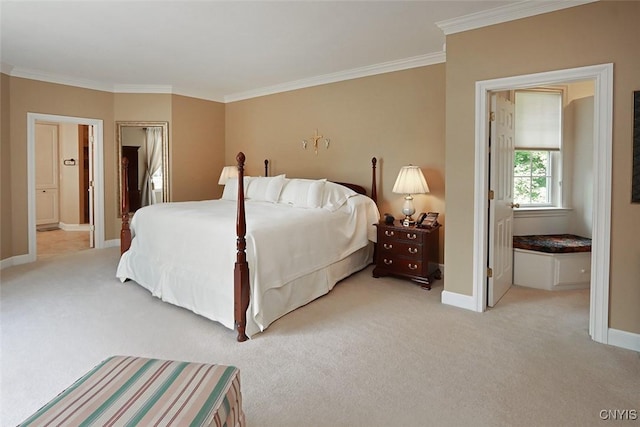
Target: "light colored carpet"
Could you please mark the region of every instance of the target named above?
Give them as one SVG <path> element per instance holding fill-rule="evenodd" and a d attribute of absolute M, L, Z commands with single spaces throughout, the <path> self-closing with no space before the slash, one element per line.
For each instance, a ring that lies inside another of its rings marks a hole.
<path fill-rule="evenodd" d="M 638 353 L 593 342 L 588 336 L 588 291 L 552 292 L 513 287 L 496 308 L 481 314 L 440 304 L 441 281 L 429 292 L 409 282 L 391 278 L 372 279 L 370 267 L 340 283 L 331 293 L 277 321 L 264 333 L 245 343 L 236 343 L 234 332 L 185 310 L 161 302 L 133 282 L 122 284 L 114 277 L 119 248 L 84 251 L 2 270 L 1 298 L 1 426 L 16 425 L 109 355 L 130 355 L 236 365 L 240 368 L 245 412 L 249 426 L 493 426 L 584 426 L 601 424 L 598 413 L 604 409 L 640 410 L 640 358 Z"/>

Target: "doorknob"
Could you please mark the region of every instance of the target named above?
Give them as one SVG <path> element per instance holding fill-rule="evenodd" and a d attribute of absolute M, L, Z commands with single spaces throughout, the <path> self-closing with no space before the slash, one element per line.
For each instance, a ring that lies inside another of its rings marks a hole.
<path fill-rule="evenodd" d="M 508 205 L 512 208 L 520 208 L 520 204 L 518 203 L 511 203 Z"/>

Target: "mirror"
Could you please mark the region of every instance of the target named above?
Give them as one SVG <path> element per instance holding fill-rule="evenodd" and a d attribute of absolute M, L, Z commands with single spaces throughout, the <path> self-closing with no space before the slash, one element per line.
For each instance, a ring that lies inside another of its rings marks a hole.
<path fill-rule="evenodd" d="M 122 206 L 122 158 L 126 157 L 129 161 L 128 171 L 129 193 L 129 209 L 132 213 L 143 206 L 169 201 L 168 134 L 168 122 L 143 121 L 138 122 L 117 121 L 116 126 L 118 157 L 119 202 L 117 206 Z"/>

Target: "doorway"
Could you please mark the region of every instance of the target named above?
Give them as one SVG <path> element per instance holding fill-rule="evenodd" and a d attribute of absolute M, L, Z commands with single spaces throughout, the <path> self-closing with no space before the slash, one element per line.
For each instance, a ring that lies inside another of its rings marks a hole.
<path fill-rule="evenodd" d="M 93 221 L 90 217 L 90 196 L 91 164 L 90 160 L 93 155 L 89 141 L 92 130 L 89 125 L 57 122 L 45 122 L 37 120 L 36 125 L 35 143 L 36 179 L 36 238 L 37 260 L 88 249 L 94 245 L 90 235 Z"/>
<path fill-rule="evenodd" d="M 102 120 L 34 113 L 27 113 L 27 158 L 28 190 L 28 235 L 29 245 L 28 262 L 35 261 L 37 257 L 36 214 L 37 205 L 36 200 L 36 123 L 57 123 L 61 125 L 73 125 L 72 127 L 78 134 L 78 125 L 85 125 L 89 136 L 87 149 L 89 165 L 93 177 L 92 182 L 89 186 L 89 199 L 93 199 L 93 203 L 89 203 L 89 222 L 87 226 L 89 237 L 89 246 L 97 248 L 105 248 L 104 225 L 104 204 L 103 151 L 103 124 Z M 78 165 L 80 155 L 74 158 L 64 159 L 60 168 L 76 164 L 78 169 L 85 166 Z"/>
<path fill-rule="evenodd" d="M 593 226 L 589 326 L 589 334 L 595 342 L 607 343 L 608 324 L 610 239 L 611 169 L 613 88 L 613 64 L 603 64 L 592 66 L 476 82 L 476 106 L 474 226 L 474 275 L 473 302 L 476 311 L 485 311 L 487 307 L 487 269 L 486 262 L 488 255 L 488 203 L 489 186 L 488 145 L 487 141 L 488 131 L 486 118 L 489 117 L 489 99 L 491 92 L 520 88 L 526 88 L 570 82 L 593 80 L 595 88 L 593 138 L 594 142 L 593 159 L 594 184 L 592 197 L 593 203 L 592 212 Z"/>

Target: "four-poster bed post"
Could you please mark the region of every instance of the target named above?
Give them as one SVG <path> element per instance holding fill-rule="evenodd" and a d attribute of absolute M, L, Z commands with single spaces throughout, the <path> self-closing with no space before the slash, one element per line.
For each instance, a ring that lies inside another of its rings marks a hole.
<path fill-rule="evenodd" d="M 246 321 L 246 313 L 249 303 L 249 272 L 248 263 L 246 257 L 246 222 L 244 196 L 244 173 L 245 155 L 241 151 L 236 157 L 238 170 L 237 201 L 237 219 L 236 223 L 237 239 L 237 254 L 234 271 L 234 316 L 237 333 L 237 341 L 242 342 L 248 339 L 245 333 Z M 265 160 L 265 171 L 268 163 Z"/>

